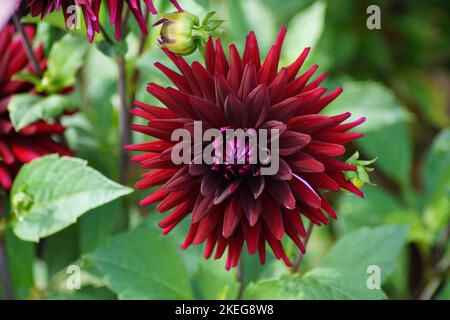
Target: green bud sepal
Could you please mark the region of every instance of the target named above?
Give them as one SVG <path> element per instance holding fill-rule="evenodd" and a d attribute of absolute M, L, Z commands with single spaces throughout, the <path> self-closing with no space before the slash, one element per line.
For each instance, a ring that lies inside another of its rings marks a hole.
<path fill-rule="evenodd" d="M 199 47 L 203 47 L 211 36 L 217 36 L 219 26 L 225 21 L 219 20 L 211 19 L 215 12 L 209 12 L 205 17 L 201 23 L 198 17 L 186 11 L 184 12 L 177 12 L 158 15 L 161 19 L 154 24 L 157 25 L 162 24 L 160 35 L 159 44 L 161 48 L 165 48 L 173 53 L 180 55 L 188 55 L 194 52 Z"/>
<path fill-rule="evenodd" d="M 368 166 L 374 163 L 377 159 L 377 158 L 370 160 L 359 160 L 359 153 L 357 150 L 353 155 L 346 160 L 346 163 L 352 165 L 356 167 L 356 171 L 345 171 L 345 179 L 353 183 L 356 187 L 361 188 L 365 184 L 375 185 L 370 181 L 369 173 L 374 171 L 374 168 Z"/>

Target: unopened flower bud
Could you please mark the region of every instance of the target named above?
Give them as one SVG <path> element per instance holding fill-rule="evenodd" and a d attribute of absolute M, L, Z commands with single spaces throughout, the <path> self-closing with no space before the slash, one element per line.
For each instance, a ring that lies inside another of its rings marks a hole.
<path fill-rule="evenodd" d="M 215 31 L 223 21 L 221 20 L 210 20 L 214 12 L 209 13 L 205 18 L 201 24 L 198 17 L 186 11 L 166 14 L 160 14 L 161 19 L 154 25 L 162 24 L 159 42 L 160 46 L 167 49 L 173 53 L 180 55 L 188 55 L 195 51 L 200 44 L 204 44 L 210 36 L 214 35 Z"/>
<path fill-rule="evenodd" d="M 359 160 L 359 152 L 355 152 L 351 157 L 346 160 L 346 164 L 347 163 L 356 167 L 356 171 L 345 171 L 345 179 L 351 182 L 358 188 L 361 188 L 365 183 L 373 185 L 370 181 L 369 174 L 367 173 L 374 171 L 374 169 L 368 166 L 374 163 L 378 159 L 368 160 Z"/>
<path fill-rule="evenodd" d="M 181 55 L 187 55 L 196 50 L 197 44 L 192 34 L 194 25 L 199 25 L 199 18 L 187 12 L 176 13 L 164 14 L 160 15 L 163 19 L 162 27 L 160 33 L 161 37 L 160 42 L 161 47 L 165 48 L 174 53 Z"/>

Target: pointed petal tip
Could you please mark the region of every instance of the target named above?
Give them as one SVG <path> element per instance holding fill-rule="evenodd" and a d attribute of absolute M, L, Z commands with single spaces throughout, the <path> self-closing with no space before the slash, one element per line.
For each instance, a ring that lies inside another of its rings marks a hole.
<path fill-rule="evenodd" d="M 292 267 L 293 264 L 292 263 L 288 257 L 284 254 L 283 254 L 282 258 L 287 267 Z"/>
<path fill-rule="evenodd" d="M 139 205 L 143 207 L 148 205 L 147 204 L 144 200 L 143 201 L 142 199 L 139 203 Z"/>
<path fill-rule="evenodd" d="M 253 227 L 257 224 L 258 220 L 259 219 L 250 219 L 249 224 L 252 228 Z"/>
<path fill-rule="evenodd" d="M 342 114 L 338 117 L 341 117 L 345 119 L 346 119 L 350 118 L 352 114 L 350 113 L 352 112 L 346 112 Z"/>

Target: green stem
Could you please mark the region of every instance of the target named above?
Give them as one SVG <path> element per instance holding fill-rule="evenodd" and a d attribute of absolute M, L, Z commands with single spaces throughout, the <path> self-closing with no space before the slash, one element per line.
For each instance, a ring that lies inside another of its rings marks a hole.
<path fill-rule="evenodd" d="M 415 208 L 416 206 L 416 196 L 412 187 L 410 183 L 406 182 L 402 182 L 401 187 L 402 196 L 405 203 L 411 208 Z"/>
<path fill-rule="evenodd" d="M 438 263 L 436 263 L 430 272 L 430 275 L 429 279 L 424 286 L 418 297 L 421 300 L 431 300 L 435 297 L 442 285 L 450 274 L 450 253 L 446 253 L 450 244 L 450 225 L 449 223 L 443 232 L 441 242 L 440 240 L 437 246 L 438 252 L 440 256 Z"/>
<path fill-rule="evenodd" d="M 7 251 L 6 246 L 5 239 L 3 234 L 1 234 L 0 237 L 0 264 L 1 280 L 3 288 L 3 295 L 5 300 L 12 300 L 13 298 L 13 294 L 9 267 Z"/>
<path fill-rule="evenodd" d="M 242 300 L 243 295 L 244 291 L 244 260 L 242 256 L 237 267 L 237 276 L 239 284 L 238 300 Z"/>
<path fill-rule="evenodd" d="M 13 21 L 22 39 L 23 47 L 27 56 L 27 57 L 36 73 L 36 74 L 40 79 L 42 76 L 42 70 L 32 48 L 32 46 L 20 21 L 19 17 L 17 13 L 16 12 L 13 16 Z"/>
<path fill-rule="evenodd" d="M 131 132 L 129 127 L 131 123 L 131 118 L 128 110 L 127 103 L 126 76 L 126 63 L 124 55 L 120 55 L 117 59 L 118 75 L 119 110 L 119 182 L 122 184 L 126 184 L 128 176 L 128 156 L 124 149 L 126 145 L 131 144 Z M 101 31 L 106 41 L 111 45 L 115 44 L 114 40 L 109 35 L 102 25 L 100 27 Z M 126 22 L 128 19 L 128 11 L 127 11 L 125 20 L 121 26 L 123 32 L 126 27 Z"/>
<path fill-rule="evenodd" d="M 119 104 L 119 121 L 120 143 L 119 172 L 120 172 L 119 181 L 122 184 L 126 184 L 128 176 L 128 156 L 125 150 L 125 146 L 131 143 L 131 133 L 130 129 L 131 119 L 130 114 L 128 109 L 128 105 L 126 93 L 126 72 L 125 59 L 122 55 L 118 59 L 118 64 L 119 76 L 118 80 Z"/>
<path fill-rule="evenodd" d="M 301 252 L 299 252 L 293 265 L 291 268 L 291 272 L 294 273 L 298 272 L 300 266 L 304 256 L 305 255 Z M 308 227 L 306 238 L 304 244 L 305 248 L 306 248 L 313 230 L 314 225 L 311 221 Z"/>
<path fill-rule="evenodd" d="M 125 146 L 131 143 L 131 116 L 129 112 L 128 104 L 126 82 L 127 84 L 126 69 L 126 62 L 125 57 L 123 54 L 118 57 L 117 62 L 119 75 L 118 76 L 119 107 L 119 136 L 120 142 L 119 149 L 119 182 L 122 184 L 126 184 L 128 179 L 128 155 L 125 150 Z M 125 33 L 130 11 L 126 10 L 125 17 L 121 26 L 122 41 L 125 41 Z"/>
<path fill-rule="evenodd" d="M 420 300 L 431 300 L 435 296 L 442 284 L 445 280 L 450 274 L 450 256 L 446 256 L 448 257 L 443 258 L 439 264 L 434 272 L 434 274 L 428 282 L 420 294 L 419 297 Z"/>

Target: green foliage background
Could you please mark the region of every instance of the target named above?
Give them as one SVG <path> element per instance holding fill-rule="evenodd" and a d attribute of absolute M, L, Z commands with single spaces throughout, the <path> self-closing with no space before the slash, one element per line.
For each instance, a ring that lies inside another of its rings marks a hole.
<path fill-rule="evenodd" d="M 241 51 L 248 31 L 254 30 L 260 43 L 261 55 L 265 55 L 283 24 L 288 30 L 280 64 L 286 65 L 295 59 L 304 47 L 311 46 L 312 51 L 303 70 L 316 63 L 329 74 L 325 85 L 332 89 L 341 84 L 345 92 L 325 110 L 327 114 L 337 114 L 349 110 L 355 118 L 366 115 L 367 121 L 360 129 L 366 135 L 352 146 L 359 150 L 363 159 L 378 157 L 371 179 L 377 186 L 364 185 L 365 200 L 346 193 L 332 198 L 340 217 L 328 226 L 314 229 L 299 271 L 295 273 L 271 256 L 265 266 L 260 266 L 257 257 L 244 256 L 242 284 L 238 281 L 236 270 L 225 272 L 224 261 L 203 261 L 201 248 L 178 249 L 188 228 L 187 220 L 167 236 L 162 236 L 156 224 L 163 218 L 151 207 L 141 208 L 136 205 L 149 191 L 133 193 L 116 200 L 130 191 L 109 182 L 89 181 L 105 198 L 103 206 L 72 212 L 67 221 L 40 233 L 17 225 L 5 232 L 14 296 L 19 299 L 234 299 L 240 296 L 246 299 L 450 299 L 450 34 L 449 1 L 391 0 L 382 1 L 332 0 L 179 0 L 184 9 L 202 17 L 209 11 L 217 11 L 217 16 L 225 20 L 223 38 L 226 43 L 236 42 Z M 62 119 L 67 128 L 66 138 L 77 157 L 88 161 L 89 166 L 112 180 L 117 181 L 119 152 L 118 123 L 117 65 L 114 56 L 126 50 L 126 64 L 130 91 L 136 91 L 135 98 L 148 103 L 157 103 L 144 89 L 149 81 L 170 85 L 152 63 L 159 61 L 170 64 L 155 44 L 157 29 L 147 38 L 143 52 L 139 52 L 140 32 L 132 21 L 125 45 L 110 47 L 100 36 L 89 46 L 81 31 L 67 33 L 62 27 L 61 14 L 53 14 L 38 24 L 38 39 L 50 54 L 48 76 L 51 91 L 74 83 L 76 90 L 70 100 L 36 101 L 25 96 L 9 109 L 14 125 L 24 126 L 38 119 L 52 118 L 61 112 L 61 106 L 78 102 L 80 112 Z M 375 3 L 381 7 L 381 30 L 368 30 L 366 7 Z M 368 289 L 366 282 L 371 273 L 366 270 L 371 265 L 380 266 L 383 289 Z M 81 290 L 68 290 L 67 283 L 72 275 L 70 265 L 81 266 Z M 132 186 L 142 172 L 133 166 L 128 185 Z M 168 1 L 156 1 L 159 11 L 173 10 Z M 292 243 L 286 241 L 288 256 L 294 260 L 297 253 Z M 88 199 L 71 199 L 66 205 L 81 204 Z M 82 176 L 92 176 L 81 168 L 70 167 Z M 134 68 L 140 69 L 139 81 L 133 82 Z M 24 104 L 29 104 L 32 112 L 24 113 Z M 197 52 L 187 60 L 202 59 Z M 134 135 L 135 143 L 145 139 L 140 135 Z M 60 59 L 74 53 L 76 59 Z M 22 190 L 18 184 L 13 196 Z M 112 34 L 107 22 L 103 26 Z M 42 213 L 35 213 L 39 221 Z"/>

